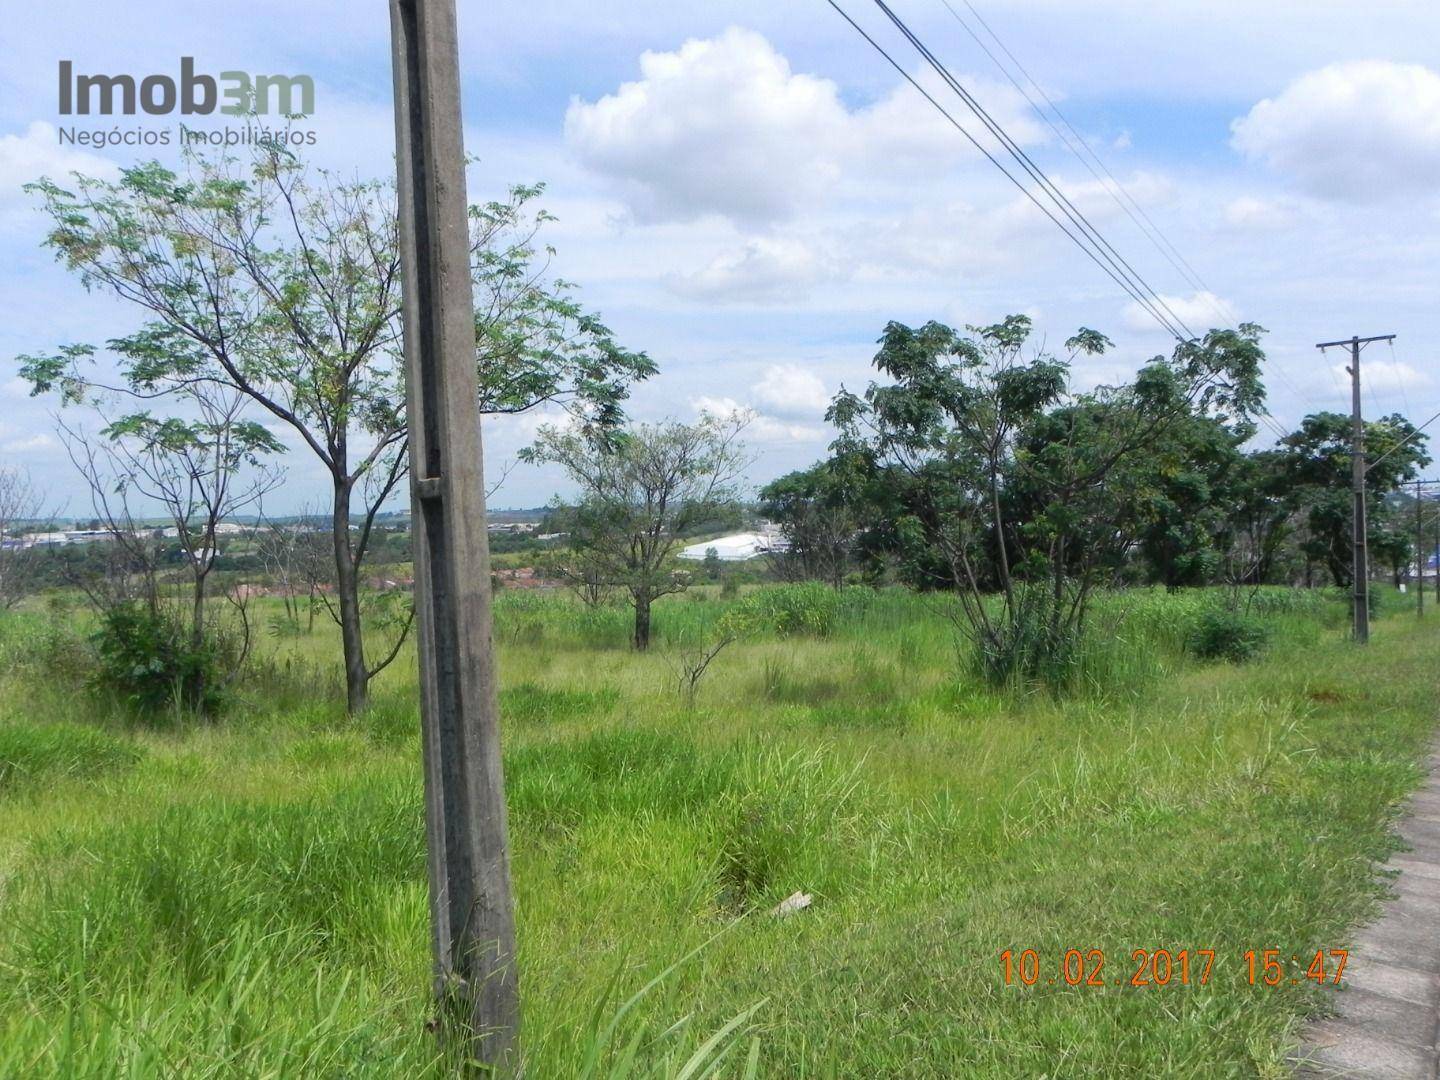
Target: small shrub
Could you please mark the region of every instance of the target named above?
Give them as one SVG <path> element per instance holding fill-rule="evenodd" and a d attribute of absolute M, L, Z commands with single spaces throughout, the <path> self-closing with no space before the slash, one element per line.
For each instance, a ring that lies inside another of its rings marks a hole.
<path fill-rule="evenodd" d="M 1265 625 L 1257 619 L 1226 608 L 1212 608 L 1201 613 L 1192 631 L 1190 641 L 1191 651 L 1201 659 L 1226 661 L 1238 663 L 1252 659 L 1263 649 L 1268 636 Z"/>
<path fill-rule="evenodd" d="M 744 597 L 727 616 L 732 625 L 744 627 L 746 631 L 766 631 L 782 636 L 828 637 L 843 624 L 861 617 L 874 594 L 868 589 L 852 586 L 838 591 L 816 581 L 798 584 L 769 586 L 758 589 Z"/>
<path fill-rule="evenodd" d="M 1044 587 L 1024 586 L 1017 590 L 1017 602 L 1009 613 L 993 621 L 993 629 L 987 633 L 975 633 L 974 663 L 978 674 L 994 687 L 1036 682 L 1057 690 L 1070 686 L 1079 673 L 1083 658 L 1083 634 L 1081 628 L 1059 617 L 1053 600 Z"/>
<path fill-rule="evenodd" d="M 130 708 L 139 713 L 153 715 L 177 707 L 212 714 L 219 706 L 218 684 L 221 666 L 215 645 L 208 643 L 197 649 L 191 645 L 182 627 L 175 621 L 142 605 L 122 605 L 104 613 L 94 640 L 98 656 L 98 667 L 92 679 L 98 689 L 115 694 Z"/>

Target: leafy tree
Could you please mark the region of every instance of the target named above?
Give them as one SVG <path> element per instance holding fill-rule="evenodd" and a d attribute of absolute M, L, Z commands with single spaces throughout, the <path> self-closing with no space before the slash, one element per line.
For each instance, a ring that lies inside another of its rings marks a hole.
<path fill-rule="evenodd" d="M 1224 507 L 1226 522 L 1220 545 L 1222 556 L 1222 577 L 1233 586 L 1264 584 L 1274 579 L 1278 562 L 1298 527 L 1296 516 L 1298 501 L 1285 475 L 1286 465 L 1284 453 L 1277 450 L 1263 450 L 1240 456 L 1234 467 L 1226 491 L 1227 500 Z"/>
<path fill-rule="evenodd" d="M 1337 586 L 1353 584 L 1353 503 L 1351 467 L 1352 419 L 1336 412 L 1321 412 L 1305 417 L 1298 429 L 1281 441 L 1285 478 L 1302 506 L 1309 533 L 1302 545 L 1306 554 L 1325 564 Z M 1368 539 L 1379 551 L 1385 547 L 1382 498 L 1413 477 L 1432 460 L 1424 448 L 1428 438 L 1398 413 L 1365 423 L 1365 448 L 1369 470 L 1366 476 Z"/>
<path fill-rule="evenodd" d="M 1409 515 L 1386 499 L 1382 499 L 1375 512 L 1367 517 L 1367 527 L 1370 540 L 1370 553 L 1374 562 L 1387 568 L 1390 573 L 1392 582 L 1397 588 L 1409 578 L 1415 557 L 1413 510 Z"/>
<path fill-rule="evenodd" d="M 875 471 L 863 454 L 837 455 L 808 469 L 787 474 L 760 489 L 760 514 L 779 525 L 788 546 L 770 557 L 778 576 L 792 580 L 820 580 L 839 588 L 868 555 L 876 551 L 876 523 L 885 518 L 880 506 L 885 486 L 875 483 Z"/>
<path fill-rule="evenodd" d="M 153 161 L 124 171 L 116 181 L 77 176 L 72 191 L 46 178 L 33 185 L 51 222 L 47 243 L 84 284 L 132 302 L 150 318 L 136 333 L 109 342 L 125 390 L 158 398 L 200 382 L 225 386 L 253 400 L 322 463 L 331 480 L 330 515 L 337 611 L 343 644 L 348 706 L 353 713 L 365 707 L 370 679 L 394 659 L 400 642 L 372 658 L 365 649 L 359 584 L 377 513 L 404 478 L 408 465 L 400 307 L 400 272 L 395 198 L 389 181 L 344 181 L 314 170 L 276 144 L 260 144 L 248 164 L 212 151 L 187 148 L 183 176 Z M 481 410 L 514 414 L 546 401 L 564 404 L 589 428 L 616 424 L 630 382 L 654 372 L 648 357 L 619 348 L 606 326 L 577 305 L 566 282 L 551 278 L 534 240 L 549 215 L 529 209 L 540 187 L 514 187 L 507 199 L 470 209 Z M 95 381 L 90 346 L 66 345 L 53 355 L 21 357 L 22 371 L 37 392 L 57 387 L 71 399 Z"/>
<path fill-rule="evenodd" d="M 191 578 L 190 644 L 197 651 L 203 646 L 206 633 L 205 607 L 208 581 L 219 554 L 218 525 L 255 505 L 282 480 L 282 472 L 267 462 L 284 447 L 265 426 L 241 417 L 248 399 L 237 392 L 195 382 L 184 395 L 194 411 L 193 419 L 157 418 L 144 411 L 110 420 L 101 432 L 115 490 L 122 497 L 132 492 L 159 508 L 171 523 Z M 97 479 L 90 471 L 86 479 Z"/>
<path fill-rule="evenodd" d="M 1240 446 L 1254 434 L 1252 425 L 1226 426 L 1203 414 L 1180 418 L 1156 436 L 1143 455 L 1134 455 L 1123 470 L 1138 511 L 1138 537 L 1140 549 L 1151 568 L 1154 579 L 1169 589 L 1208 584 L 1218 575 L 1232 524 L 1231 511 L 1239 495 L 1244 459 Z"/>
<path fill-rule="evenodd" d="M 242 622 L 239 640 L 222 649 L 213 620 L 207 617 L 210 579 L 220 553 L 219 524 L 253 506 L 282 479 L 282 472 L 269 462 L 282 446 L 263 425 L 243 419 L 244 394 L 198 381 L 181 392 L 191 419 L 157 418 L 144 411 L 111 418 L 93 439 L 61 422 L 61 431 L 69 456 L 91 491 L 91 503 L 109 536 L 108 544 L 123 557 L 104 566 L 109 580 L 93 581 L 86 590 L 101 612 L 103 632 L 123 636 L 134 631 L 137 642 L 111 642 L 119 671 L 145 640 L 170 659 L 185 657 L 184 702 L 195 707 L 207 707 L 216 701 L 211 684 L 217 677 L 234 678 L 249 653 L 250 637 L 243 598 L 232 597 Z M 167 530 L 146 524 L 136 512 L 136 500 L 161 517 L 175 537 L 176 577 L 189 583 L 188 600 L 176 604 L 161 592 L 161 572 L 167 561 L 161 539 Z"/>
<path fill-rule="evenodd" d="M 600 585 L 624 589 L 630 596 L 634 610 L 633 646 L 638 650 L 648 649 L 651 637 L 651 607 L 656 598 L 685 589 L 689 577 L 671 566 L 671 554 L 688 527 L 717 513 L 737 496 L 735 486 L 748 462 L 739 437 L 749 418 L 743 414 L 724 419 L 706 415 L 692 425 L 676 422 L 635 426 L 603 436 L 550 426 L 542 427 L 526 459 L 560 465 L 580 490 L 580 498 L 568 511 L 570 557 Z"/>
<path fill-rule="evenodd" d="M 842 431 L 836 451 L 866 455 L 875 465 L 900 470 L 913 482 L 912 508 L 896 526 L 903 546 L 935 553 L 958 599 L 958 624 L 975 643 L 980 663 L 990 677 L 1065 676 L 1084 621 L 1089 597 L 1102 572 L 1118 564 L 1140 533 L 1139 507 L 1120 476 L 1177 423 L 1196 415 L 1243 422 L 1261 402 L 1259 328 L 1248 325 L 1178 345 L 1172 358 L 1154 358 L 1129 384 L 1076 395 L 1069 390 L 1069 368 L 1074 356 L 1102 354 L 1111 344 L 1102 334 L 1084 328 L 1068 341 L 1065 359 L 1029 345 L 1031 322 L 1018 314 L 991 326 L 967 328 L 965 335 L 934 321 L 919 328 L 888 324 L 874 365 L 892 381 L 871 384 L 862 397 L 842 391 L 828 414 Z"/>

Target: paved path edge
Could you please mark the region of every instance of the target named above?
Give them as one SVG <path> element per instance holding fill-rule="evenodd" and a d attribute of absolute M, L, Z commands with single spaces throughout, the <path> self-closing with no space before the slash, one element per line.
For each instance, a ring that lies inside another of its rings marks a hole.
<path fill-rule="evenodd" d="M 1397 852 L 1381 868 L 1399 872 L 1389 884 L 1396 897 L 1386 902 L 1378 920 L 1357 931 L 1352 940 L 1341 990 L 1332 998 L 1337 1015 L 1307 1024 L 1301 1045 L 1292 1058 L 1299 1078 L 1373 1078 L 1377 1080 L 1434 1080 L 1440 1075 L 1440 1050 L 1436 1050 L 1440 1026 L 1440 746 L 1430 754 L 1428 779 L 1411 799 L 1396 829 L 1410 851 Z"/>

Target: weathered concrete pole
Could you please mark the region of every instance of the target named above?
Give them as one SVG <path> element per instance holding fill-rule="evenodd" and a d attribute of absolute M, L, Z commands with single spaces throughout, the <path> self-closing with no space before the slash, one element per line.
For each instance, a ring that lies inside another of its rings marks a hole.
<path fill-rule="evenodd" d="M 412 483 L 412 521 L 433 947 L 442 1033 L 471 1039 L 476 1059 L 507 1070 L 518 1065 L 518 987 L 491 623 L 491 592 L 479 420 L 472 290 L 454 0 L 391 0 L 409 446 Z"/>

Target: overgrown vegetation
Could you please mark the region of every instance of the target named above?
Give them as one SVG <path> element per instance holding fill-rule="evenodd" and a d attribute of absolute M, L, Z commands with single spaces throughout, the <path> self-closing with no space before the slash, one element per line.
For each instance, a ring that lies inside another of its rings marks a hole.
<path fill-rule="evenodd" d="M 1014 314 L 988 327 L 887 324 L 873 362 L 879 378 L 859 394 L 841 390 L 827 414 L 840 433 L 827 460 L 774 481 L 762 490 L 760 505 L 783 529 L 789 547 L 771 559 L 779 576 L 842 583 L 891 581 L 951 595 L 954 627 L 969 642 L 972 667 L 994 684 L 1039 683 L 1063 692 L 1084 675 L 1086 624 L 1095 590 L 1148 582 L 1174 589 L 1223 584 L 1234 590 L 1265 584 L 1351 584 L 1349 419 L 1317 412 L 1273 449 L 1245 450 L 1264 411 L 1262 328 L 1249 323 L 1186 341 L 1141 366 L 1130 379 L 1079 392 L 1071 386 L 1072 366 L 1107 352 L 1112 343 L 1094 330 L 1080 329 L 1057 356 L 1033 342 L 1030 318 Z M 1426 435 L 1393 414 L 1366 425 L 1371 544 L 1377 559 L 1390 566 L 1397 585 L 1414 571 L 1414 529 L 1399 514 L 1408 500 L 1393 494 L 1429 460 Z M 1219 614 L 1199 651 L 1248 655 L 1259 647 L 1237 616 L 1223 632 Z"/>
<path fill-rule="evenodd" d="M 1345 642 L 1342 595 L 1262 588 L 1250 600 L 1248 618 L 1267 629 L 1268 647 L 1243 665 L 1194 659 L 1191 642 L 1230 596 L 1211 590 L 1098 592 L 1074 690 L 1064 697 L 993 688 L 957 659 L 941 597 L 810 584 L 750 590 L 730 601 L 697 592 L 657 603 L 652 652 L 631 651 L 632 611 L 551 594 L 501 593 L 496 604 L 529 1068 L 534 1076 L 675 1075 L 712 1040 L 724 1075 L 764 1075 L 1275 1075 L 1298 1022 L 1320 999 L 1308 984 L 1256 991 L 1244 981 L 1244 949 L 1337 947 L 1383 891 L 1369 866 L 1389 849 L 1393 807 L 1418 781 L 1433 721 L 1433 687 L 1412 674 L 1435 649 L 1437 627 L 1383 612 L 1367 654 Z M 365 715 L 348 719 L 333 668 L 334 629 L 270 639 L 219 721 L 151 730 L 109 696 L 88 693 L 90 616 L 64 607 L 9 614 L 0 629 L 0 1075 L 450 1075 L 456 1068 L 427 1032 L 430 969 L 413 656 L 391 666 Z M 1212 984 L 1187 990 L 1003 985 L 998 952 L 1033 946 L 1048 960 L 1079 944 L 1123 967 L 1133 947 L 1215 948 Z M 677 697 L 667 654 L 736 632 L 692 697 Z M 769 909 L 801 888 L 815 897 L 813 908 L 782 920 Z M 284 610 L 279 599 L 262 601 L 259 619 Z"/>
<path fill-rule="evenodd" d="M 313 455 L 330 480 L 330 531 L 336 615 L 341 631 L 348 705 L 352 712 L 365 708 L 369 681 L 394 659 L 387 644 L 367 649 L 360 605 L 362 571 L 378 514 L 408 473 L 407 428 L 401 354 L 399 229 L 392 181 L 343 179 L 309 166 L 277 141 L 255 143 L 246 161 L 226 151 L 187 146 L 178 172 L 154 160 L 123 169 L 117 179 L 78 175 L 60 182 L 45 177 L 28 186 L 48 219 L 47 247 L 86 285 L 127 302 L 144 322 L 135 332 L 107 342 L 120 385 L 108 388 L 91 344 L 66 343 L 52 353 L 18 357 L 22 374 L 37 392 L 57 390 L 64 401 L 80 401 L 114 388 L 178 412 L 159 426 L 183 425 L 185 401 L 198 387 L 267 417 Z M 567 283 L 552 276 L 535 237 L 551 218 L 531 205 L 543 188 L 520 185 L 502 199 L 470 207 L 470 260 L 475 294 L 476 361 L 481 412 L 514 414 L 544 403 L 563 403 L 588 425 L 603 429 L 617 424 L 631 382 L 654 373 L 648 356 L 623 349 L 596 315 L 583 309 Z M 352 535 L 352 510 L 362 521 Z"/>
<path fill-rule="evenodd" d="M 1260 620 L 1229 607 L 1215 607 L 1202 612 L 1192 632 L 1191 639 L 1193 651 L 1201 659 L 1243 662 L 1256 656 L 1264 646 L 1267 636 L 1267 629 Z"/>

